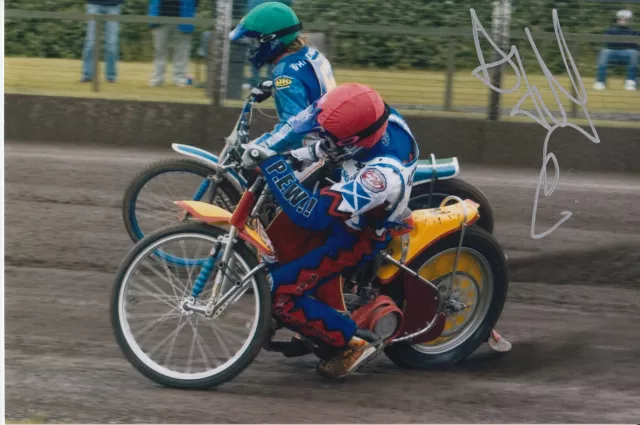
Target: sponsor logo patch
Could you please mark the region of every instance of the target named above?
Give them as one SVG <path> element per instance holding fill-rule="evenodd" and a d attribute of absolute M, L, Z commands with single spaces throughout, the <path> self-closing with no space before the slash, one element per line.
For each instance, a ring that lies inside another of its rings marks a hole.
<path fill-rule="evenodd" d="M 386 188 L 386 179 L 382 173 L 375 169 L 371 168 L 366 170 L 361 174 L 360 179 L 362 185 L 367 189 L 375 193 L 383 192 Z"/>
<path fill-rule="evenodd" d="M 390 135 L 389 137 L 388 132 L 385 131 L 381 140 L 381 143 L 382 141 L 383 145 L 387 146 L 389 145 Z"/>
<path fill-rule="evenodd" d="M 306 65 L 307 62 L 302 60 L 298 61 L 298 62 L 290 64 L 290 67 L 296 71 L 297 71 Z"/>
<path fill-rule="evenodd" d="M 284 88 L 289 87 L 292 83 L 292 79 L 287 77 L 282 76 L 277 78 L 274 83 L 276 88 Z"/>

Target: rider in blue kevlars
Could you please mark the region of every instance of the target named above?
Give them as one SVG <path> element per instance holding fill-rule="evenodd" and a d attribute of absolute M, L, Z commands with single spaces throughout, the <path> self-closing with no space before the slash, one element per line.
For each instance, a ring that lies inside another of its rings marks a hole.
<path fill-rule="evenodd" d="M 323 95 L 336 87 L 331 66 L 328 60 L 310 43 L 305 38 L 300 36 L 301 24 L 293 10 L 285 4 L 278 2 L 267 2 L 253 8 L 229 35 L 230 40 L 235 41 L 246 38 L 251 46 L 247 58 L 258 70 L 268 63 L 274 65 L 271 81 L 264 82 L 252 90 L 258 103 L 264 101 L 273 93 L 277 113 L 280 121 L 273 131 L 262 136 L 256 143 L 266 143 L 267 147 L 277 152 L 281 152 L 302 146 L 304 135 L 290 135 L 286 124 L 287 120 L 309 106 Z"/>
<path fill-rule="evenodd" d="M 261 171 L 278 203 L 296 225 L 312 230 L 327 232 L 325 244 L 286 264 L 274 263 L 270 268 L 269 277 L 272 283 L 273 314 L 287 327 L 309 338 L 341 349 L 339 355 L 318 365 L 318 371 L 329 378 L 341 378 L 382 350 L 381 341 L 370 331 L 358 328 L 352 319 L 313 297 L 315 291 L 337 277 L 345 270 L 355 268 L 372 259 L 378 251 L 385 248 L 391 238 L 388 231 L 405 217 L 410 196 L 412 178 L 420 151 L 404 119 L 385 103 L 374 89 L 358 84 L 345 84 L 331 91 L 284 124 L 280 133 L 247 145 L 242 160 L 246 167 L 256 166 L 250 152 L 258 150 Z M 314 193 L 302 185 L 283 156 L 266 147 L 274 144 L 289 145 L 307 133 L 315 133 L 323 141 L 288 152 L 298 165 L 323 159 L 338 165 L 334 184 Z"/>

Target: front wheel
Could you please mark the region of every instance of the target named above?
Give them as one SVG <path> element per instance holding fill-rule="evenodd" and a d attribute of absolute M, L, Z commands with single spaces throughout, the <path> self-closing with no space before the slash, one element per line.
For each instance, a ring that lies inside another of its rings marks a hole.
<path fill-rule="evenodd" d="M 148 166 L 132 179 L 125 192 L 122 203 L 122 215 L 126 230 L 134 243 L 142 239 L 146 233 L 150 233 L 168 224 L 177 223 L 186 218 L 185 212 L 175 205 L 173 201 L 184 200 L 209 201 L 211 181 L 207 177 L 215 174 L 215 170 L 200 162 L 185 158 L 158 161 Z M 217 186 L 215 196 L 212 203 L 228 211 L 233 211 L 239 199 L 240 195 L 228 180 L 224 179 Z"/>
<path fill-rule="evenodd" d="M 437 242 L 414 260 L 409 267 L 434 284 L 444 283 L 452 284 L 452 298 L 457 302 L 463 304 L 467 307 L 456 313 L 447 314 L 447 319 L 442 333 L 434 340 L 420 344 L 412 344 L 408 341 L 388 346 L 385 350 L 386 355 L 396 364 L 406 368 L 429 369 L 457 363 L 471 355 L 488 337 L 500 316 L 505 302 L 508 289 L 508 270 L 503 252 L 493 237 L 482 229 L 471 227 L 466 229 L 454 281 L 451 283 L 452 271 L 460 236 L 459 231 Z"/>
<path fill-rule="evenodd" d="M 190 297 L 203 268 L 202 262 L 192 261 L 179 266 L 167 261 L 164 255 L 158 255 L 158 251 L 176 254 L 186 260 L 193 258 L 199 259 L 209 254 L 216 241 L 227 232 L 202 223 L 187 223 L 168 227 L 146 236 L 129 251 L 117 271 L 111 301 L 111 320 L 116 339 L 125 357 L 142 374 L 157 383 L 170 387 L 201 389 L 217 386 L 234 378 L 253 362 L 269 334 L 271 323 L 271 308 L 269 283 L 261 272 L 255 273 L 250 282 L 250 290 L 240 291 L 232 296 L 226 309 L 216 319 L 184 308 L 185 301 Z M 244 276 L 257 265 L 255 256 L 239 241 L 234 247 L 225 272 L 229 276 Z M 212 292 L 216 266 L 210 264 L 214 272 L 204 274 L 204 288 L 198 299 L 205 304 Z M 230 277 L 222 281 L 220 296 L 235 288 L 234 279 Z"/>
<path fill-rule="evenodd" d="M 413 187 L 409 204 L 409 208 L 412 210 L 435 208 L 439 206 L 441 201 L 448 196 L 456 196 L 462 199 L 469 199 L 480 205 L 479 209 L 480 217 L 474 225 L 482 228 L 488 232 L 493 234 L 494 224 L 494 215 L 489 201 L 481 190 L 463 180 L 456 178 L 442 180 L 435 180 L 431 202 L 429 202 L 429 194 L 431 186 L 429 182 L 424 183 Z"/>

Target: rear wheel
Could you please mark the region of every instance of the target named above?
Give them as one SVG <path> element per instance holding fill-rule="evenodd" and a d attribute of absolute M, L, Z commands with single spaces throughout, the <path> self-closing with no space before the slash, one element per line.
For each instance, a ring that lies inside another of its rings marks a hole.
<path fill-rule="evenodd" d="M 179 200 L 188 200 L 209 201 L 211 181 L 206 178 L 215 174 L 215 170 L 197 161 L 185 158 L 163 160 L 152 164 L 145 168 L 132 180 L 124 194 L 122 204 L 122 216 L 127 232 L 134 243 L 140 240 L 146 233 L 150 233 L 169 224 L 177 223 L 185 218 L 185 212 L 173 203 Z M 234 210 L 240 196 L 229 181 L 224 179 L 217 185 L 216 194 L 212 203 L 228 211 Z"/>
<path fill-rule="evenodd" d="M 410 267 L 422 276 L 437 285 L 441 283 L 452 283 L 453 294 L 456 300 L 466 306 L 462 311 L 448 314 L 444 330 L 437 339 L 422 344 L 412 344 L 408 341 L 388 346 L 385 350 L 386 355 L 395 363 L 401 367 L 426 369 L 458 363 L 468 357 L 486 340 L 500 317 L 506 298 L 508 287 L 508 275 L 507 266 L 503 252 L 493 237 L 482 229 L 470 227 L 466 230 L 454 281 L 451 282 L 453 266 L 461 232 L 452 234 L 437 242 L 411 262 Z"/>
<path fill-rule="evenodd" d="M 215 242 L 227 232 L 199 222 L 170 226 L 147 236 L 130 249 L 117 271 L 111 301 L 111 320 L 116 339 L 124 355 L 137 370 L 156 383 L 170 387 L 203 389 L 219 385 L 232 379 L 252 363 L 269 334 L 271 323 L 270 287 L 263 273 L 257 272 L 250 282 L 251 291 L 242 291 L 234 295 L 231 302 L 219 317 L 213 318 L 184 309 L 184 303 L 192 294 L 192 289 L 202 268 L 201 258 L 209 253 Z M 238 276 L 243 276 L 258 263 L 242 243 L 237 243 L 234 247 L 228 266 Z M 216 267 L 212 267 L 214 272 L 205 282 L 204 289 L 198 299 L 205 303 L 211 294 Z M 158 255 L 158 251 L 179 256 L 185 261 L 180 267 L 166 260 L 166 255 Z M 223 280 L 220 296 L 235 288 L 232 278 Z M 199 261 L 188 261 L 194 258 Z"/>
<path fill-rule="evenodd" d="M 494 215 L 489 201 L 482 191 L 470 184 L 460 179 L 454 178 L 443 180 L 435 180 L 431 202 L 429 202 L 430 183 L 428 182 L 413 187 L 409 204 L 409 208 L 412 210 L 435 208 L 439 206 L 441 201 L 448 196 L 456 196 L 462 199 L 469 199 L 481 205 L 479 209 L 480 216 L 475 224 L 492 234 L 494 227 Z"/>

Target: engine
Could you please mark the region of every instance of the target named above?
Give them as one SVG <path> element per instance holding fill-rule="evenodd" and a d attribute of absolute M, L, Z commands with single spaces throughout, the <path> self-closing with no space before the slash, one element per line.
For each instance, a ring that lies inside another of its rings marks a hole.
<path fill-rule="evenodd" d="M 373 321 L 372 331 L 382 339 L 386 341 L 388 339 L 395 335 L 396 331 L 400 329 L 402 318 L 401 314 L 394 312 L 390 312 L 386 314 Z"/>
<path fill-rule="evenodd" d="M 402 312 L 396 305 L 390 297 L 384 295 L 380 295 L 370 302 L 360 307 L 354 311 L 351 316 L 358 326 L 358 327 L 370 330 L 387 342 L 396 336 L 400 332 L 403 322 L 403 317 Z"/>

